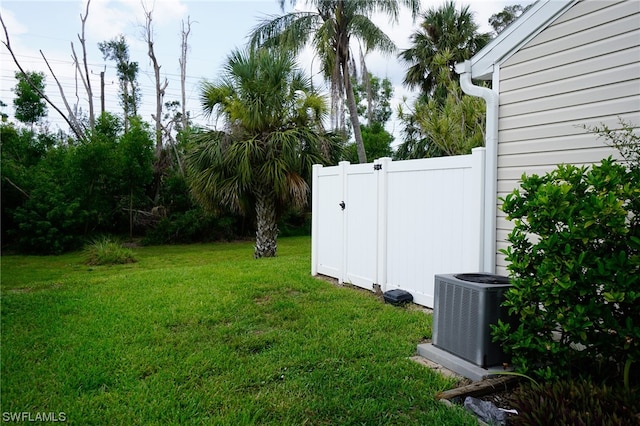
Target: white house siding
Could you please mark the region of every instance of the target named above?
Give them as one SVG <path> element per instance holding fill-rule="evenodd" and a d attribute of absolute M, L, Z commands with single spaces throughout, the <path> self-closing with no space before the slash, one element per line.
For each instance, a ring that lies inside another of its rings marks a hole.
<path fill-rule="evenodd" d="M 603 123 L 615 128 L 619 117 L 640 127 L 640 2 L 636 0 L 620 1 L 585 0 L 577 3 L 523 46 L 499 66 L 499 90 L 500 98 L 498 160 L 498 197 L 503 197 L 519 186 L 521 174 L 543 174 L 553 169 L 560 163 L 591 164 L 615 153 L 593 135 L 586 132 L 582 126 L 594 126 Z M 497 221 L 497 249 L 505 248 L 507 235 L 513 227 L 499 207 Z M 497 255 L 497 273 L 506 274 L 506 263 L 502 255 Z"/>

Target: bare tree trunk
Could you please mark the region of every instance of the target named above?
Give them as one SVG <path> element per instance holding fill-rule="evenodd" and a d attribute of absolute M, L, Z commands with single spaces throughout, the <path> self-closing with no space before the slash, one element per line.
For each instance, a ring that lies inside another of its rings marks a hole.
<path fill-rule="evenodd" d="M 182 110 L 181 121 L 183 131 L 187 128 L 189 124 L 186 109 L 186 65 L 188 49 L 188 39 L 191 29 L 191 24 L 190 17 L 188 17 L 187 22 L 186 31 L 184 21 L 182 21 L 182 29 L 181 56 L 179 60 L 180 67 L 181 89 L 181 106 Z"/>
<path fill-rule="evenodd" d="M 131 115 L 130 112 L 131 105 L 129 95 L 129 87 L 127 81 L 121 81 L 121 85 L 122 89 L 124 102 L 123 103 L 123 114 L 124 132 L 127 133 L 129 129 L 129 119 Z"/>
<path fill-rule="evenodd" d="M 363 142 L 354 94 L 348 70 L 348 64 L 345 60 L 342 65 L 343 69 L 343 76 L 348 108 L 355 139 L 359 163 L 363 164 L 367 162 L 366 153 Z"/>
<path fill-rule="evenodd" d="M 254 258 L 271 257 L 275 257 L 277 252 L 277 238 L 278 232 L 276 210 L 274 196 L 270 190 L 262 188 L 256 191 L 256 219 L 257 223 L 256 238 L 256 244 L 254 254 Z"/>
<path fill-rule="evenodd" d="M 350 61 L 349 36 L 344 32 L 337 44 L 335 55 L 336 54 L 334 74 L 332 83 L 341 82 L 345 94 L 356 145 L 359 163 L 363 164 L 367 162 L 359 121 L 356 102 L 351 80 L 351 76 L 349 70 Z M 341 13 L 344 6 L 341 1 L 335 14 Z M 352 68 L 355 69 L 355 63 Z"/>
<path fill-rule="evenodd" d="M 88 99 L 89 115 L 89 124 L 91 129 L 93 130 L 95 126 L 95 115 L 93 101 L 93 96 L 87 59 L 85 32 L 85 27 L 89 12 L 90 0 L 87 0 L 86 10 L 84 17 L 81 15 L 82 28 L 81 35 L 78 35 L 82 48 L 84 71 L 84 76 L 82 80 L 86 90 Z M 79 69 L 79 64 L 74 50 L 73 54 L 76 65 Z M 73 43 L 72 45 L 72 51 L 73 49 Z"/>
<path fill-rule="evenodd" d="M 154 50 L 152 23 L 152 11 L 147 11 L 145 7 L 146 24 L 145 22 L 145 40 L 148 46 L 148 55 L 151 60 L 154 69 L 156 96 L 156 113 L 153 117 L 155 122 L 155 128 L 156 144 L 155 149 L 154 184 L 155 188 L 154 201 L 158 202 L 160 195 L 161 180 L 166 168 L 165 154 L 163 151 L 163 131 L 162 120 L 163 100 L 166 88 L 168 84 L 167 78 L 162 84 L 160 78 L 160 66 L 157 61 Z"/>
<path fill-rule="evenodd" d="M 180 174 L 184 177 L 184 169 L 180 155 L 177 149 L 177 142 L 172 135 L 172 125 L 176 121 L 169 121 L 169 128 L 165 124 L 161 124 L 164 134 L 167 135 L 168 140 L 173 150 L 176 160 Z"/>
<path fill-rule="evenodd" d="M 163 148 L 162 124 L 161 122 L 162 118 L 163 100 L 165 92 L 168 82 L 166 78 L 161 84 L 160 67 L 155 56 L 154 47 L 152 25 L 152 11 L 147 11 L 145 7 L 146 24 L 145 25 L 145 40 L 148 46 L 148 55 L 151 60 L 154 70 L 156 94 L 156 113 L 154 118 L 155 123 L 156 143 L 156 157 L 159 158 Z"/>
<path fill-rule="evenodd" d="M 360 53 L 360 65 L 361 79 L 364 90 L 366 94 L 367 100 L 367 124 L 371 125 L 373 121 L 373 95 L 371 85 L 371 79 L 366 65 L 365 56 L 360 45 L 359 55 Z"/>
<path fill-rule="evenodd" d="M 100 74 L 101 95 L 101 113 L 102 115 L 105 111 L 105 92 L 104 94 L 105 84 L 104 79 L 105 71 L 101 71 Z"/>

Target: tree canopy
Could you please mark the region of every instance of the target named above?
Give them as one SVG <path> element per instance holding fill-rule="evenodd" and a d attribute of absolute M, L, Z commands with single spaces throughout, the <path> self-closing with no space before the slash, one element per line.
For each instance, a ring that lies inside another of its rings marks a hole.
<path fill-rule="evenodd" d="M 473 15 L 468 6 L 463 6 L 459 11 L 454 1 L 449 1 L 438 8 L 433 7 L 423 14 L 419 29 L 410 36 L 411 47 L 402 51 L 399 56 L 408 66 L 404 80 L 406 86 L 413 89 L 419 89 L 423 97 L 434 96 L 442 100 L 446 97 L 447 86 L 438 86 L 437 76 L 441 68 L 445 67 L 448 71 L 452 80 L 457 80 L 458 77 L 454 70 L 455 63 L 462 62 L 472 56 L 488 43 L 491 38 L 490 34 L 478 32 L 478 26 L 473 19 Z M 437 54 L 446 54 L 448 59 L 445 65 L 434 61 Z"/>
<path fill-rule="evenodd" d="M 15 77 L 17 81 L 14 91 L 16 96 L 13 101 L 15 109 L 15 118 L 21 122 L 32 125 L 38 122 L 42 119 L 47 116 L 47 105 L 38 92 L 43 93 L 45 88 L 45 75 L 41 72 L 27 72 L 25 76 L 21 72 L 16 72 Z"/>
<path fill-rule="evenodd" d="M 533 3 L 524 7 L 519 4 L 505 6 L 502 11 L 492 15 L 489 19 L 489 23 L 497 34 L 501 33 L 508 26 L 531 7 Z"/>
<path fill-rule="evenodd" d="M 115 61 L 120 88 L 120 99 L 123 109 L 125 130 L 128 126 L 129 118 L 137 115 L 138 107 L 141 100 L 141 95 L 139 86 L 137 82 L 137 77 L 139 69 L 138 63 L 130 60 L 129 47 L 124 36 L 120 36 L 108 41 L 99 43 L 98 46 L 103 55 L 104 59 Z"/>
<path fill-rule="evenodd" d="M 481 98 L 469 96 L 463 93 L 457 81 L 452 79 L 445 65 L 450 59 L 450 52 L 445 54 L 439 53 L 434 57 L 434 64 L 439 64 L 441 72 L 436 76 L 436 83 L 441 87 L 446 88 L 446 96 L 443 101 L 436 98 L 418 98 L 414 104 L 412 112 L 406 113 L 400 111 L 401 117 L 405 123 L 406 138 L 399 146 L 395 157 L 399 159 L 405 159 L 470 154 L 472 149 L 484 145 L 484 126 L 485 107 L 484 102 Z"/>
<path fill-rule="evenodd" d="M 357 148 L 359 162 L 365 163 L 367 158 L 361 133 L 351 76 L 353 72 L 353 56 L 351 52 L 351 39 L 358 39 L 366 52 L 377 50 L 384 53 L 393 53 L 396 48 L 391 39 L 377 26 L 372 22 L 371 17 L 374 13 L 382 13 L 387 15 L 391 21 L 397 21 L 400 9 L 399 3 L 409 7 L 414 17 L 418 13 L 419 4 L 418 0 L 402 0 L 401 2 L 388 0 L 351 1 L 333 0 L 314 0 L 307 3 L 315 10 L 311 11 L 294 11 L 279 17 L 265 20 L 254 28 L 251 40 L 252 46 L 276 46 L 297 53 L 310 42 L 321 62 L 325 78 L 330 81 L 333 101 L 332 106 L 336 123 L 341 122 L 340 115 L 335 113 L 345 96 Z M 285 0 L 280 1 L 282 7 Z"/>

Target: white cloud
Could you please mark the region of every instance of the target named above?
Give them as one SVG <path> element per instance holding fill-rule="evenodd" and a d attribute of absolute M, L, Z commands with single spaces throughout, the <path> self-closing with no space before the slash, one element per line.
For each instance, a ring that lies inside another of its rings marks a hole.
<path fill-rule="evenodd" d="M 12 11 L 2 9 L 2 19 L 9 32 L 13 34 L 18 35 L 26 33 L 28 29 L 17 19 Z"/>
<path fill-rule="evenodd" d="M 93 39 L 103 41 L 112 39 L 121 34 L 125 34 L 129 26 L 135 25 L 141 3 L 133 1 L 94 0 L 90 5 L 88 18 L 86 28 L 86 35 Z M 84 7 L 82 11 L 84 16 Z"/>

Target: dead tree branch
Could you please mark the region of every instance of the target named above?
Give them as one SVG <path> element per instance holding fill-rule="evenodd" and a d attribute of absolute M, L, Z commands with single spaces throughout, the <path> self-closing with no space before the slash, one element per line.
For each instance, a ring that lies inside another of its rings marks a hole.
<path fill-rule="evenodd" d="M 30 198 L 30 195 L 17 185 L 8 178 L 9 177 L 3 176 L 2 178 L 9 184 L 22 194 L 26 198 Z"/>
<path fill-rule="evenodd" d="M 90 0 L 87 0 L 86 10 L 84 16 L 80 15 L 80 17 L 82 24 L 81 34 L 77 35 L 82 47 L 84 71 L 84 77 L 82 80 L 88 95 L 89 111 L 89 118 L 90 128 L 93 129 L 95 125 L 95 115 L 93 101 L 93 94 L 90 79 L 90 74 L 87 61 L 87 57 L 85 33 L 86 20 L 87 20 L 89 12 Z M 79 64 L 76 57 L 76 66 L 79 67 Z"/>
<path fill-rule="evenodd" d="M 156 113 L 154 118 L 155 122 L 156 138 L 156 156 L 159 157 L 163 147 L 162 122 L 161 124 L 164 97 L 166 88 L 168 85 L 168 81 L 165 77 L 164 82 L 161 82 L 160 70 L 161 66 L 159 65 L 155 55 L 153 38 L 152 15 L 152 10 L 148 11 L 143 2 L 143 7 L 146 17 L 144 38 L 148 46 L 148 54 L 153 66 L 155 78 L 156 100 Z"/>
<path fill-rule="evenodd" d="M 188 48 L 188 38 L 191 31 L 191 24 L 190 17 L 187 18 L 186 30 L 184 19 L 181 23 L 182 27 L 181 36 L 181 56 L 179 60 L 180 67 L 181 91 L 181 102 L 182 114 L 181 118 L 182 124 L 182 129 L 185 130 L 189 124 L 186 109 L 186 68 Z"/>
<path fill-rule="evenodd" d="M 78 121 L 76 116 L 70 106 L 66 98 L 63 88 L 61 84 L 57 78 L 43 52 L 40 49 L 40 53 L 56 83 L 58 87 L 60 95 L 69 115 L 66 120 L 70 125 L 72 130 L 76 136 L 80 139 L 85 140 L 85 135 L 83 127 Z"/>
<path fill-rule="evenodd" d="M 182 162 L 181 157 L 177 149 L 177 140 L 173 137 L 172 132 L 173 125 L 175 122 L 175 120 L 171 120 L 168 126 L 161 122 L 162 129 L 164 133 L 167 137 L 171 146 L 178 165 L 178 169 L 181 175 L 184 176 L 184 168 Z M 156 117 L 153 114 L 152 116 L 155 120 Z"/>
<path fill-rule="evenodd" d="M 3 28 L 6 40 L 1 43 L 6 47 L 19 71 L 28 83 L 38 94 L 44 100 L 64 119 L 78 139 L 84 139 L 85 137 L 82 127 L 78 124 L 75 116 L 67 106 L 70 116 L 65 115 L 61 109 L 57 107 L 47 95 L 41 91 L 39 89 L 29 78 L 27 74 L 19 62 L 11 46 L 8 31 L 0 13 L 0 22 Z M 63 93 L 63 98 L 66 105 L 66 100 Z M 49 70 L 53 73 L 48 63 Z M 58 83 L 59 88 L 62 91 L 60 84 Z M 55 74 L 53 78 L 57 80 Z"/>

